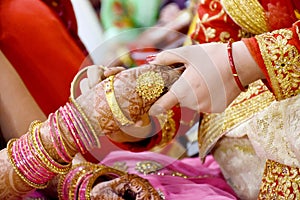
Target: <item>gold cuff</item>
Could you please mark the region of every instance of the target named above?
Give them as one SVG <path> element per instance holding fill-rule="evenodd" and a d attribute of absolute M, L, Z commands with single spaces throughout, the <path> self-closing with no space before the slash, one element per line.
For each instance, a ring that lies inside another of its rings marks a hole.
<path fill-rule="evenodd" d="M 125 125 L 129 125 L 134 124 L 134 122 L 128 119 L 124 114 L 119 106 L 117 101 L 115 97 L 114 90 L 113 82 L 114 80 L 114 76 L 109 76 L 105 81 L 105 93 L 107 102 L 115 119 L 123 126 Z"/>

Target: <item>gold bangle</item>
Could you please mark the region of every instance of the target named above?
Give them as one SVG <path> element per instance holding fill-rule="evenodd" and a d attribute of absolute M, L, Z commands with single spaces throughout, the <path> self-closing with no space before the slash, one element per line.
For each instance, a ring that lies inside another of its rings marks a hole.
<path fill-rule="evenodd" d="M 113 168 L 105 166 L 104 168 L 101 168 L 95 171 L 93 175 L 89 180 L 86 187 L 85 194 L 86 200 L 90 200 L 90 193 L 94 185 L 94 183 L 97 179 L 98 178 L 103 175 L 108 174 L 115 174 L 119 176 L 122 176 L 128 173 L 123 172 Z"/>
<path fill-rule="evenodd" d="M 79 96 L 76 95 L 76 91 L 78 88 L 79 83 L 82 79 L 81 80 L 82 76 L 83 76 L 87 73 L 88 67 L 86 67 L 84 68 L 79 71 L 78 72 L 73 79 L 71 83 L 70 92 L 70 97 L 74 99 L 75 99 Z M 103 70 L 107 70 L 107 67 L 101 65 L 97 67 L 101 68 Z M 100 76 L 99 78 L 99 83 L 102 80 Z"/>
<path fill-rule="evenodd" d="M 38 157 L 35 157 L 40 160 L 49 170 L 55 173 L 62 174 L 63 174 L 67 172 L 71 169 L 71 163 L 66 164 L 68 165 L 63 165 L 54 160 L 49 154 L 44 147 L 41 140 L 40 135 L 40 128 L 42 123 L 38 121 L 34 121 L 31 126 L 28 139 L 32 142 L 32 147 L 29 144 L 29 148 L 32 148 L 34 149 L 37 154 L 38 155 L 33 155 Z M 35 131 L 39 131 L 38 132 L 35 138 Z M 40 146 L 38 143 L 38 140 L 40 142 Z"/>
<path fill-rule="evenodd" d="M 96 171 L 103 168 L 103 165 L 98 165 L 94 164 L 89 165 L 88 163 L 83 165 L 81 163 L 79 166 L 75 166 L 75 168 L 84 166 L 87 167 L 81 170 L 80 170 L 73 175 L 75 176 L 72 176 L 72 179 L 69 185 L 70 185 L 70 187 L 68 193 L 68 199 L 74 199 L 75 195 L 78 191 L 76 191 L 76 188 L 81 180 L 86 175 L 90 174 L 94 174 L 95 169 Z"/>
<path fill-rule="evenodd" d="M 70 97 L 74 99 L 75 99 L 77 95 L 76 96 L 76 91 L 78 88 L 79 83 L 81 78 L 85 73 L 86 75 L 86 72 L 88 68 L 89 67 L 86 67 L 84 68 L 79 71 L 78 72 L 73 79 L 71 83 L 70 92 Z"/>
<path fill-rule="evenodd" d="M 67 197 L 63 195 L 68 195 L 68 199 L 74 199 L 76 190 L 76 188 L 78 185 L 81 178 L 89 173 L 93 174 L 99 170 L 106 168 L 107 167 L 103 165 L 86 162 L 81 162 L 83 163 L 75 164 L 71 169 L 68 174 L 63 174 L 59 179 L 57 188 L 58 192 L 58 196 L 61 200 L 66 198 Z M 64 189 L 65 185 L 64 186 L 65 179 L 69 179 L 68 184 L 69 188 Z M 64 192 L 68 193 L 64 194 Z M 79 171 L 76 171 L 74 170 L 78 170 Z"/>
<path fill-rule="evenodd" d="M 47 187 L 48 186 L 48 182 L 44 184 L 37 184 L 32 182 L 25 177 L 19 170 L 12 156 L 12 147 L 13 143 L 14 143 L 18 140 L 16 139 L 13 139 L 9 140 L 9 141 L 7 145 L 7 151 L 8 157 L 10 162 L 13 167 L 13 168 L 16 173 L 24 182 L 32 187 L 39 189 L 43 189 Z"/>
<path fill-rule="evenodd" d="M 124 114 L 119 106 L 117 101 L 115 97 L 114 90 L 113 81 L 114 83 L 114 75 L 110 76 L 105 80 L 105 93 L 107 102 L 115 119 L 123 126 L 127 125 L 131 125 L 135 123 L 134 122 L 128 119 Z"/>

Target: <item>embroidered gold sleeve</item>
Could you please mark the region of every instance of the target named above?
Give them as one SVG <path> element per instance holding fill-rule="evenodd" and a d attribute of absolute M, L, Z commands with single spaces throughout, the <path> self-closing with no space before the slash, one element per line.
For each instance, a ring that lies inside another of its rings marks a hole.
<path fill-rule="evenodd" d="M 266 20 L 265 13 L 263 8 L 260 4 L 258 0 L 221 0 L 221 3 L 226 12 L 235 22 L 237 24 L 246 31 L 251 33 L 254 34 L 260 34 L 268 31 L 268 26 Z"/>
<path fill-rule="evenodd" d="M 269 76 L 271 86 L 273 90 L 275 96 L 277 100 L 285 99 L 296 95 L 300 93 L 300 61 L 299 52 L 296 46 L 295 40 L 299 40 L 299 33 L 297 37 L 298 28 L 299 27 L 295 26 L 296 34 L 290 29 L 282 29 L 278 30 L 268 33 L 256 36 L 256 38 L 268 76 Z"/>

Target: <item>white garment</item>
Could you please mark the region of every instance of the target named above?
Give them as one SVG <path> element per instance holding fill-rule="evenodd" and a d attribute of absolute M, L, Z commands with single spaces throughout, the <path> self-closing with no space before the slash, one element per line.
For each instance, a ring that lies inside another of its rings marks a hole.
<path fill-rule="evenodd" d="M 78 27 L 78 34 L 81 40 L 84 44 L 88 51 L 94 61 L 97 60 L 97 55 L 92 53 L 103 41 L 103 30 L 100 23 L 100 20 L 97 15 L 94 9 L 89 0 L 71 0 L 77 21 Z"/>

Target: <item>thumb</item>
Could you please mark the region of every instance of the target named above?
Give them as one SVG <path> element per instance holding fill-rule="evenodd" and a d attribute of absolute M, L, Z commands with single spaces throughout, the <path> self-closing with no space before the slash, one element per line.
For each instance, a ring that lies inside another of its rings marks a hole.
<path fill-rule="evenodd" d="M 175 106 L 177 103 L 178 105 L 178 100 L 174 93 L 170 91 L 169 91 L 165 94 L 152 105 L 149 111 L 149 115 L 152 116 L 156 116 L 160 114 L 164 113 L 168 110 Z"/>
<path fill-rule="evenodd" d="M 180 50 L 181 52 L 180 48 L 176 48 L 178 49 L 166 50 L 161 52 L 155 55 L 152 55 L 147 57 L 147 61 L 149 64 L 164 65 L 170 65 L 176 63 L 185 63 L 185 61 L 181 55 Z"/>

